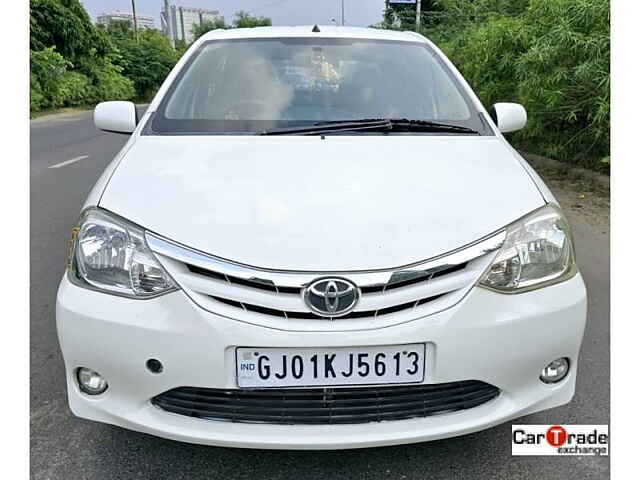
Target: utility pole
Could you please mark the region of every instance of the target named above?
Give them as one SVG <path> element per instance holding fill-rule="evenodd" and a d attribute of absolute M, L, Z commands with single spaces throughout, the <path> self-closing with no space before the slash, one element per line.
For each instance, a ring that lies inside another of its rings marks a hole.
<path fill-rule="evenodd" d="M 344 26 L 345 24 L 344 6 L 344 0 L 341 0 L 341 25 Z"/>
<path fill-rule="evenodd" d="M 134 36 L 136 43 L 138 42 L 137 23 L 135 0 L 132 0 L 132 4 L 133 22 L 133 26 Z"/>
<path fill-rule="evenodd" d="M 390 18 L 389 13 L 389 0 L 385 0 L 385 9 L 383 15 L 383 22 L 381 22 L 385 25 L 389 25 L 387 23 L 387 19 Z"/>
<path fill-rule="evenodd" d="M 172 47 L 175 48 L 175 39 L 173 29 L 173 24 L 169 4 L 169 0 L 164 0 L 165 19 L 167 26 L 167 30 L 170 42 Z"/>
<path fill-rule="evenodd" d="M 421 0 L 417 0 L 416 15 L 416 31 L 419 32 L 421 23 Z"/>

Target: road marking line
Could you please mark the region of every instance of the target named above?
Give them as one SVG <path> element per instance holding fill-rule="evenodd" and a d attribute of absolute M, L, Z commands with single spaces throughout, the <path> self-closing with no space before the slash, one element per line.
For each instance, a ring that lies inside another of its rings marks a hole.
<path fill-rule="evenodd" d="M 48 167 L 49 169 L 58 168 L 77 162 L 84 159 L 89 158 L 89 155 L 82 155 L 77 157 L 55 164 Z"/>

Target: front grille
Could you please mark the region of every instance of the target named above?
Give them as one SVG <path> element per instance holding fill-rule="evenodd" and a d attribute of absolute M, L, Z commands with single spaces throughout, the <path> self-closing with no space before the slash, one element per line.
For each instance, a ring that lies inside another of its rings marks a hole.
<path fill-rule="evenodd" d="M 450 383 L 373 388 L 369 387 L 296 389 L 216 389 L 189 387 L 181 387 L 168 391 L 153 398 L 152 403 L 163 410 L 177 414 L 209 420 L 243 423 L 298 424 L 351 424 L 419 418 L 473 408 L 496 398 L 500 392 L 497 387 L 480 381 L 471 380 Z"/>
<path fill-rule="evenodd" d="M 187 269 L 192 273 L 208 277 L 227 282 L 232 285 L 237 285 L 269 291 L 277 293 L 289 293 L 300 294 L 303 288 L 295 287 L 278 286 L 274 284 L 263 282 L 257 279 L 252 279 L 248 280 L 205 269 L 192 264 L 186 264 Z M 467 261 L 458 265 L 449 266 L 436 270 L 429 271 L 406 279 L 397 278 L 397 276 L 391 281 L 385 284 L 380 285 L 364 286 L 360 288 L 362 293 L 368 293 L 383 292 L 398 288 L 405 287 L 423 282 L 427 282 L 441 276 L 457 272 L 465 269 L 467 265 Z"/>
<path fill-rule="evenodd" d="M 504 239 L 504 232 L 500 232 L 470 245 L 441 256 L 403 267 L 369 271 L 341 272 L 307 272 L 270 270 L 236 263 L 197 251 L 150 233 L 146 235 L 147 243 L 165 268 L 193 301 L 206 310 L 228 317 L 270 326 L 279 321 L 297 320 L 297 329 L 330 329 L 329 325 L 320 325 L 322 320 L 362 320 L 368 323 L 367 328 L 391 325 L 423 317 L 441 311 L 454 305 L 464 297 L 490 263 Z M 352 312 L 339 317 L 323 316 L 316 313 L 304 302 L 303 293 L 307 286 L 322 277 L 339 277 L 351 282 L 359 289 L 360 297 Z M 349 329 L 362 328 L 357 325 L 349 325 Z M 284 323 L 279 328 L 289 328 Z"/>
<path fill-rule="evenodd" d="M 301 289 L 296 287 L 287 287 L 281 286 L 279 287 L 271 283 L 263 282 L 257 279 L 250 279 L 248 280 L 220 273 L 202 268 L 195 265 L 187 264 L 185 265 L 191 273 L 213 278 L 227 282 L 230 284 L 238 285 L 278 293 L 291 293 L 296 294 L 300 293 Z"/>
<path fill-rule="evenodd" d="M 259 306 L 214 296 L 211 297 L 221 303 L 244 309 L 244 310 L 289 319 L 319 319 L 326 318 L 312 312 L 286 311 Z M 376 317 L 386 315 L 417 306 L 422 305 L 440 298 L 443 294 L 440 294 L 414 301 L 375 310 L 351 312 L 340 317 L 342 319 L 352 319 L 370 317 Z"/>

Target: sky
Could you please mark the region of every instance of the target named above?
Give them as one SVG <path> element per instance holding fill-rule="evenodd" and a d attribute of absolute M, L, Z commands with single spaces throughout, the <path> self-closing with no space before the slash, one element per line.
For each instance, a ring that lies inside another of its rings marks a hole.
<path fill-rule="evenodd" d="M 170 4 L 178 6 L 204 8 L 219 10 L 229 24 L 233 20 L 235 12 L 239 10 L 249 11 L 251 14 L 270 17 L 274 25 L 290 25 L 331 24 L 333 19 L 340 23 L 340 0 L 170 0 Z M 382 13 L 384 6 L 384 0 L 344 0 L 345 10 L 345 25 L 354 26 L 368 26 L 379 22 L 382 18 Z M 94 19 L 98 14 L 116 11 L 131 12 L 131 0 L 80 0 Z M 160 11 L 165 0 L 136 0 L 136 13 L 155 16 L 156 22 L 156 28 L 160 27 Z"/>

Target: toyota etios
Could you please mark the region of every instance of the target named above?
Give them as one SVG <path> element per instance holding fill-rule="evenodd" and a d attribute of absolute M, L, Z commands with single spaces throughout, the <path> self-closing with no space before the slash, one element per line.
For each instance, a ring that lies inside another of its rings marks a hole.
<path fill-rule="evenodd" d="M 68 265 L 57 295 L 57 329 L 64 358 L 70 408 L 81 417 L 186 442 L 242 447 L 302 449 L 354 448 L 418 442 L 474 432 L 520 416 L 567 403 L 574 394 L 579 351 L 586 319 L 586 288 L 576 266 L 570 227 L 548 188 L 501 134 L 523 128 L 527 117 L 521 105 L 499 102 L 488 112 L 452 64 L 430 41 L 415 33 L 353 28 L 307 27 L 216 30 L 201 37 L 175 66 L 141 119 L 131 102 L 105 102 L 96 107 L 94 117 L 97 128 L 132 135 L 91 191 L 72 236 Z"/>

